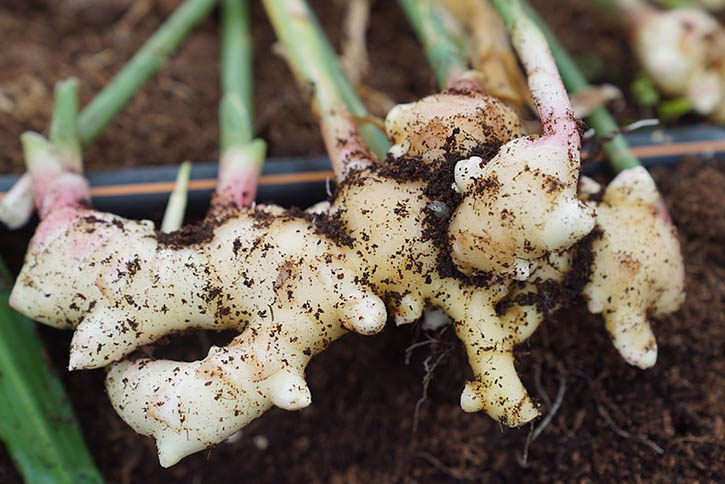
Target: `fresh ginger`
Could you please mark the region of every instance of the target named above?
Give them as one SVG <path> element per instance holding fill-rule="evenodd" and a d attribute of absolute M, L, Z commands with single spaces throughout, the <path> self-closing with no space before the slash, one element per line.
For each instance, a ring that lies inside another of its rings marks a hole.
<path fill-rule="evenodd" d="M 466 88 L 462 89 L 456 85 L 450 89 L 412 103 L 398 105 L 389 112 L 385 121 L 386 132 L 394 144 L 389 153 L 395 157 L 418 157 L 427 164 L 440 162 L 452 154 L 458 157 L 470 157 L 482 146 L 523 135 L 518 115 L 499 100 L 475 89 Z M 465 74 L 472 77 L 476 75 L 472 72 Z"/>
<path fill-rule="evenodd" d="M 241 334 L 225 349 L 212 349 L 207 359 L 192 363 L 142 360 L 115 366 L 108 379 L 108 392 L 119 414 L 139 432 L 155 436 L 163 465 L 171 465 L 184 456 L 226 438 L 274 404 L 289 409 L 308 405 L 311 400 L 302 375 L 309 358 L 350 329 L 369 335 L 381 330 L 386 318 L 385 306 L 376 293 L 387 300 L 389 310 L 400 323 L 417 320 L 427 304 L 443 307 L 466 330 L 465 339 L 479 379 L 475 394 L 463 400 L 466 409 L 485 409 L 494 417 L 514 426 L 533 419 L 538 413 L 515 374 L 511 351 L 517 340 L 496 323 L 491 296 L 505 293 L 498 284 L 480 287 L 454 277 L 441 277 L 438 270 L 439 248 L 423 234 L 430 213 L 423 181 L 406 181 L 368 163 L 343 182 L 328 215 L 299 216 L 275 207 L 240 209 L 226 220 L 210 220 L 189 244 L 156 234 L 149 222 L 134 222 L 82 208 L 82 199 L 69 202 L 65 199 L 46 214 L 33 240 L 11 299 L 15 308 L 44 323 L 77 327 L 71 349 L 71 368 L 99 367 L 169 333 L 193 327 L 240 330 Z M 336 142 L 338 153 L 354 153 L 371 161 L 358 138 L 350 135 L 344 145 Z M 347 229 L 340 242 L 317 232 L 337 233 L 337 220 Z M 28 159 L 45 154 L 38 149 Z"/>
<path fill-rule="evenodd" d="M 576 199 L 576 186 L 579 175 L 580 141 L 577 124 L 574 118 L 564 89 L 553 65 L 538 65 L 538 59 L 524 57 L 524 62 L 529 72 L 532 94 L 539 105 L 544 133 L 540 139 L 518 138 L 504 145 L 494 159 L 484 165 L 477 156 L 456 165 L 456 185 L 465 197 L 452 218 L 450 230 L 452 256 L 461 270 L 467 273 L 490 270 L 515 274 L 519 278 L 526 278 L 531 260 L 538 258 L 548 251 L 567 248 L 591 231 L 594 221 L 592 212 Z M 544 105 L 541 100 L 547 95 L 551 96 L 548 103 Z M 472 220 L 482 220 L 483 224 L 474 224 Z M 552 86 L 559 87 L 553 93 L 549 90 Z"/>
<path fill-rule="evenodd" d="M 545 42 L 524 19 L 515 28 L 514 42 L 528 74 L 532 95 L 543 121 L 544 135 L 536 140 L 521 137 L 516 118 L 510 108 L 471 89 L 458 88 L 394 111 L 387 122 L 397 146 L 389 164 L 382 164 L 369 152 L 345 104 L 330 94 L 332 82 L 316 82 L 315 100 L 323 136 L 339 185 L 332 202 L 305 213 L 273 206 L 241 207 L 248 199 L 247 186 L 221 179 L 213 209 L 203 224 L 171 234 L 158 234 L 150 222 L 136 222 L 90 209 L 86 180 L 59 162 L 51 146 L 36 134 L 24 137 L 28 165 L 42 219 L 12 293 L 11 304 L 26 315 L 53 326 L 75 328 L 70 357 L 70 368 L 93 368 L 112 363 L 106 386 L 115 409 L 135 430 L 156 440 L 162 465 L 169 467 L 185 456 L 226 439 L 274 405 L 289 410 L 305 408 L 312 400 L 303 374 L 310 358 L 350 330 L 369 335 L 379 332 L 389 317 L 400 325 L 418 320 L 427 307 L 441 308 L 451 317 L 457 334 L 465 346 L 474 375 L 460 396 L 465 411 L 484 411 L 501 422 L 514 427 L 533 420 L 539 413 L 515 372 L 513 349 L 537 327 L 513 305 L 498 313 L 516 279 L 526 279 L 546 259 L 560 261 L 559 273 L 565 274 L 568 252 L 594 227 L 594 211 L 577 198 L 580 141 L 578 128 Z M 118 362 L 133 351 L 164 336 L 191 328 L 239 331 L 233 342 L 222 348 L 212 347 L 205 359 L 194 362 L 142 359 Z M 591 301 L 620 289 L 592 282 Z M 650 295 L 630 300 L 627 315 L 637 314 L 634 308 L 654 304 Z M 306 14 L 304 1 L 286 2 L 299 22 Z M 470 100 L 482 110 L 450 99 Z M 436 145 L 429 154 L 423 147 L 427 141 Z M 268 10 L 283 3 L 268 0 Z"/>
<path fill-rule="evenodd" d="M 608 186 L 600 203 L 591 203 L 596 209 L 598 226 L 601 230 L 601 236 L 593 241 L 594 263 L 591 279 L 582 291 L 591 313 L 602 313 L 606 322 L 606 327 L 613 339 L 614 345 L 628 363 L 645 369 L 655 365 L 657 354 L 657 344 L 648 320 L 650 316 L 660 317 L 675 311 L 684 301 L 684 267 L 676 232 L 663 201 L 649 173 L 642 166 L 620 172 Z"/>
<path fill-rule="evenodd" d="M 12 295 L 12 304 L 26 314 L 48 324 L 76 327 L 70 358 L 72 369 L 103 366 L 168 333 L 189 328 L 236 329 L 242 333 L 225 349 L 212 349 L 207 359 L 193 363 L 136 361 L 115 366 L 108 378 L 108 392 L 119 414 L 140 433 L 155 436 L 163 465 L 171 465 L 186 455 L 228 437 L 274 404 L 286 408 L 300 408 L 311 402 L 302 375 L 309 358 L 350 329 L 369 334 L 380 330 L 386 318 L 384 299 L 390 313 L 399 323 L 416 321 L 426 306 L 440 306 L 453 318 L 471 359 L 476 380 L 467 385 L 460 402 L 467 411 L 484 409 L 495 418 L 510 425 L 521 425 L 539 414 L 515 373 L 512 349 L 521 339 L 516 328 L 501 325 L 495 314 L 495 302 L 505 295 L 506 283 L 498 280 L 472 282 L 464 276 L 441 275 L 440 261 L 447 248 L 427 232 L 446 223 L 437 219 L 426 192 L 427 181 L 407 174 L 404 167 L 381 168 L 365 148 L 351 118 L 341 106 L 321 116 L 323 133 L 332 159 L 338 161 L 341 185 L 328 214 L 300 216 L 275 207 L 239 209 L 221 219 L 211 218 L 186 241 L 157 235 L 149 222 L 134 222 L 83 208 L 87 195 L 38 202 L 47 207 Z M 41 141 L 37 150 L 28 149 L 28 163 L 35 178 L 38 159 L 51 159 Z M 36 190 L 36 196 L 59 192 L 52 182 L 46 191 Z M 510 140 L 509 130 L 503 130 L 499 144 Z M 68 262 L 78 269 L 77 275 L 68 271 Z M 343 239 L 335 240 L 328 234 L 341 234 Z M 209 390 L 187 392 L 186 387 Z M 229 392 L 239 397 L 229 401 Z"/>
<path fill-rule="evenodd" d="M 640 0 L 618 0 L 619 5 L 629 22 L 633 47 L 645 69 L 665 95 L 685 97 L 696 113 L 710 117 L 716 123 L 725 123 L 725 33 L 725 28 L 706 12 L 695 8 L 680 8 L 666 11 L 660 10 Z"/>
<path fill-rule="evenodd" d="M 602 187 L 591 179 L 583 177 L 580 187 L 582 199 L 596 210 L 596 229 L 586 240 L 566 252 L 554 253 L 539 261 L 530 278 L 518 287 L 514 286 L 501 305 L 504 319 L 518 321 L 520 325 L 535 329 L 549 313 L 559 309 L 579 294 L 587 300 L 589 312 L 602 314 L 615 347 L 628 363 L 644 369 L 654 366 L 657 356 L 657 344 L 648 319 L 652 316 L 661 317 L 677 310 L 684 300 L 684 266 L 675 228 L 651 177 L 643 167 L 637 167 L 620 172 L 602 193 Z"/>

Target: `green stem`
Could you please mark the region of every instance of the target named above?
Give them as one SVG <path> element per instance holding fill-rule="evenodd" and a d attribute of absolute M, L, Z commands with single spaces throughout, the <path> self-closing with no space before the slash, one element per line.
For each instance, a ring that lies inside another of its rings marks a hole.
<path fill-rule="evenodd" d="M 56 83 L 54 94 L 54 104 L 50 132 L 50 140 L 62 153 L 64 159 L 74 164 L 68 168 L 81 171 L 80 161 L 82 152 L 78 134 L 78 84 L 76 79 L 72 78 Z"/>
<path fill-rule="evenodd" d="M 491 1 L 498 13 L 507 29 L 510 31 L 519 17 L 522 13 L 520 4 L 518 0 L 491 0 Z"/>
<path fill-rule="evenodd" d="M 90 144 L 123 107 L 129 102 L 145 81 L 153 75 L 168 59 L 191 30 L 215 5 L 216 0 L 186 0 L 161 26 L 133 57 L 80 114 L 78 125 L 80 141 L 83 146 Z"/>
<path fill-rule="evenodd" d="M 41 343 L 34 333 L 33 323 L 11 309 L 8 304 L 12 278 L 0 259 L 0 437 L 27 483 L 103 483 L 103 478 L 95 466 L 86 446 L 61 382 L 49 369 Z"/>
<path fill-rule="evenodd" d="M 585 120 L 595 131 L 597 139 L 603 141 L 603 150 L 607 154 L 610 165 L 614 171 L 619 172 L 642 164 L 632 152 L 624 136 L 620 134 L 619 126 L 605 107 L 601 106 L 593 110 Z M 574 61 L 565 50 L 553 33 L 530 5 L 524 0 L 520 0 L 527 15 L 537 24 L 547 41 L 563 81 L 570 93 L 574 93 L 587 88 L 589 84 Z M 499 0 L 494 0 L 495 4 L 505 3 L 510 7 L 509 1 Z M 513 22 L 513 18 L 506 18 L 502 15 L 505 22 Z"/>
<path fill-rule="evenodd" d="M 659 0 L 659 4 L 666 8 L 670 9 L 681 8 L 701 8 L 703 6 L 692 0 Z"/>
<path fill-rule="evenodd" d="M 314 96 L 321 110 L 339 103 L 345 104 L 353 115 L 359 118 L 369 116 L 366 108 L 345 76 L 331 46 L 314 15 L 305 2 L 301 0 L 288 1 L 282 0 L 263 0 L 266 10 L 284 50 L 287 59 L 299 82 L 303 86 L 311 84 L 314 88 Z M 391 145 L 384 133 L 372 123 L 363 122 L 360 127 L 361 134 L 373 152 L 383 159 Z"/>
<path fill-rule="evenodd" d="M 400 5 L 413 29 L 424 47 L 426 56 L 435 73 L 437 80 L 440 89 L 446 89 L 458 75 L 468 69 L 468 62 L 461 46 L 445 27 L 438 12 L 436 12 L 430 0 L 399 0 Z"/>
<path fill-rule="evenodd" d="M 658 107 L 658 115 L 661 119 L 668 120 L 676 119 L 685 115 L 693 109 L 689 99 L 682 97 L 670 99 L 661 102 Z"/>
<path fill-rule="evenodd" d="M 222 153 L 229 149 L 245 145 L 253 140 L 253 126 L 252 113 L 253 109 L 252 72 L 252 46 L 251 42 L 248 0 L 224 0 L 222 4 L 222 11 L 221 16 L 222 30 L 221 69 L 222 99 L 220 107 L 220 148 Z"/>

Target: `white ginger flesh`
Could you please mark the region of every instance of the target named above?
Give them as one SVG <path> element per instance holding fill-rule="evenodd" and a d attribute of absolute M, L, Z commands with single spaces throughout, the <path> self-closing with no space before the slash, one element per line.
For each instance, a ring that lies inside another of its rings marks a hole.
<path fill-rule="evenodd" d="M 725 42 L 725 29 L 709 14 L 699 9 L 685 8 L 662 11 L 643 3 L 624 0 L 620 2 L 630 20 L 633 46 L 644 68 L 662 92 L 669 96 L 678 96 L 686 98 L 697 113 L 708 116 L 715 122 L 725 123 Z"/>

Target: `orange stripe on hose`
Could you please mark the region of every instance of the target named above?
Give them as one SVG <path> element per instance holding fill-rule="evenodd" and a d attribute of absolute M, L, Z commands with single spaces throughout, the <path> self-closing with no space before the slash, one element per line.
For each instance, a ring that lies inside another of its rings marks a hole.
<path fill-rule="evenodd" d="M 633 153 L 640 158 L 650 158 L 660 156 L 672 156 L 694 154 L 712 153 L 725 151 L 725 139 L 716 141 L 706 141 L 677 143 L 666 145 L 656 145 L 632 147 Z M 92 187 L 91 194 L 95 197 L 161 193 L 169 193 L 173 188 L 174 182 L 155 182 L 153 183 L 145 183 Z M 260 179 L 259 185 L 278 185 L 322 181 L 335 176 L 331 170 L 294 173 L 263 175 Z M 214 189 L 216 185 L 216 179 L 200 179 L 190 181 L 189 190 L 205 190 Z M 5 197 L 5 193 L 0 192 L 0 201 Z"/>
<path fill-rule="evenodd" d="M 143 194 L 166 193 L 170 192 L 174 186 L 174 182 L 167 182 L 137 183 L 135 184 L 102 186 L 92 187 L 91 192 L 92 197 L 122 196 Z M 260 178 L 259 185 L 264 186 L 324 181 L 329 178 L 334 178 L 333 171 L 326 170 L 324 171 L 313 171 L 307 172 L 264 175 Z M 189 190 L 212 190 L 216 187 L 217 179 L 197 179 L 189 182 Z M 0 200 L 5 197 L 5 193 L 0 193 Z"/>

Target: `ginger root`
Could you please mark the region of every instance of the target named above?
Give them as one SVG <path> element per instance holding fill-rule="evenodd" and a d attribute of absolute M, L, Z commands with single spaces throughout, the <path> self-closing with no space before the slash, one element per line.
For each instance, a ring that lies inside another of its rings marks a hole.
<path fill-rule="evenodd" d="M 622 172 L 609 184 L 600 203 L 595 203 L 597 219 L 602 235 L 593 242 L 594 264 L 591 280 L 583 289 L 583 295 L 588 301 L 588 308 L 593 313 L 602 313 L 615 346 L 627 362 L 641 368 L 648 368 L 656 364 L 657 346 L 649 321 L 649 316 L 660 317 L 673 312 L 684 302 L 684 267 L 676 232 L 662 199 L 649 173 L 642 167 L 636 167 Z"/>
<path fill-rule="evenodd" d="M 503 104 L 479 93 L 465 76 L 455 88 L 393 111 L 386 123 L 397 145 L 387 164 L 379 163 L 369 152 L 349 111 L 323 84 L 316 84 L 316 102 L 323 136 L 339 185 L 332 201 L 305 212 L 272 206 L 240 207 L 250 197 L 244 191 L 251 174 L 224 168 L 213 209 L 203 224 L 170 234 L 159 234 L 148 221 L 137 222 L 90 210 L 86 180 L 63 164 L 39 135 L 26 136 L 27 160 L 42 218 L 11 296 L 11 304 L 26 315 L 56 327 L 75 327 L 70 359 L 71 368 L 93 368 L 113 363 L 105 384 L 115 409 L 137 432 L 155 438 L 162 466 L 171 466 L 185 456 L 226 439 L 274 405 L 289 410 L 305 408 L 312 398 L 303 373 L 310 358 L 350 330 L 369 335 L 379 332 L 389 317 L 400 325 L 418 320 L 427 307 L 442 308 L 450 317 L 465 347 L 475 376 L 462 390 L 461 407 L 468 412 L 483 410 L 505 425 L 518 426 L 533 420 L 539 413 L 516 373 L 512 348 L 531 334 L 540 321 L 534 311 L 521 313 L 522 301 L 498 313 L 516 279 L 527 280 L 534 268 L 563 279 L 576 263 L 576 244 L 594 228 L 594 209 L 578 199 L 580 135 L 567 96 L 543 39 L 524 18 L 514 30 L 514 43 L 529 74 L 531 92 L 542 119 L 543 135 L 540 139 L 522 138 L 515 113 Z M 662 248 L 674 252 L 673 231 L 661 216 L 650 230 L 646 216 L 658 199 L 640 175 L 619 180 L 602 202 L 602 228 L 610 231 L 592 243 L 604 274 L 618 265 L 623 227 L 610 219 L 621 202 L 643 219 L 641 237 L 648 233 L 663 238 Z M 662 313 L 674 308 L 681 292 L 654 284 L 652 292 L 621 299 L 626 308 L 602 302 L 608 295 L 630 290 L 616 283 L 618 272 L 603 281 L 591 278 L 590 308 L 612 316 L 611 329 L 632 362 L 631 337 L 640 335 L 642 314 L 653 304 Z M 240 333 L 225 348 L 212 347 L 205 359 L 193 362 L 142 359 L 118 362 L 141 346 L 187 328 L 232 329 Z M 632 276 L 639 287 L 677 272 L 674 257 L 671 271 L 656 270 L 638 234 L 631 258 L 642 259 L 642 270 Z M 292 2 L 299 19 L 302 3 Z"/>
<path fill-rule="evenodd" d="M 638 0 L 619 0 L 620 8 L 626 13 L 629 20 L 633 47 L 645 69 L 662 92 L 669 96 L 681 96 L 687 99 L 694 110 L 718 123 L 725 123 L 725 34 L 725 29 L 708 13 L 700 9 L 684 8 L 663 11 Z"/>
<path fill-rule="evenodd" d="M 657 345 L 649 320 L 650 316 L 658 318 L 676 311 L 684 301 L 684 266 L 676 231 L 650 175 L 642 166 L 620 172 L 601 194 L 600 185 L 587 177 L 582 178 L 580 197 L 596 211 L 596 229 L 589 237 L 567 251 L 549 254 L 545 259 L 540 260 L 527 281 L 513 287 L 501 305 L 504 319 L 518 321 L 519 325 L 534 329 L 544 320 L 547 314 L 563 307 L 580 293 L 587 300 L 589 312 L 602 314 L 614 345 L 627 363 L 645 369 L 653 366 L 657 358 Z"/>
<path fill-rule="evenodd" d="M 427 305 L 442 307 L 452 316 L 474 364 L 477 379 L 465 388 L 461 404 L 469 411 L 482 409 L 508 425 L 521 425 L 539 414 L 515 373 L 512 349 L 519 339 L 499 323 L 493 306 L 506 292 L 499 283 L 475 284 L 461 277 L 441 276 L 438 266 L 442 249 L 423 231 L 435 226 L 423 180 L 405 180 L 406 170 L 369 165 L 355 170 L 344 180 L 327 215 L 290 213 L 277 207 L 240 209 L 230 218 L 207 220 L 206 226 L 173 237 L 156 234 L 149 222 L 134 222 L 78 207 L 58 207 L 45 217 L 31 243 L 24 266 L 12 294 L 12 305 L 32 318 L 58 326 L 77 326 L 70 354 L 73 369 L 103 366 L 168 333 L 192 327 L 238 330 L 242 332 L 227 348 L 213 349 L 204 361 L 189 363 L 144 360 L 116 365 L 108 375 L 108 392 L 117 411 L 137 432 L 155 437 L 163 465 L 171 465 L 184 456 L 230 436 L 273 404 L 288 409 L 302 408 L 311 401 L 303 376 L 308 359 L 350 329 L 367 335 L 381 330 L 386 318 L 385 304 L 399 323 L 417 320 Z"/>

